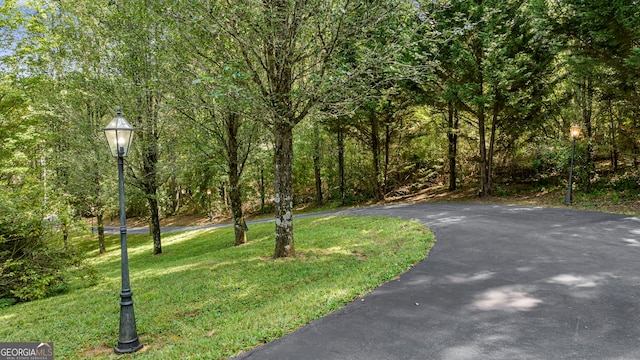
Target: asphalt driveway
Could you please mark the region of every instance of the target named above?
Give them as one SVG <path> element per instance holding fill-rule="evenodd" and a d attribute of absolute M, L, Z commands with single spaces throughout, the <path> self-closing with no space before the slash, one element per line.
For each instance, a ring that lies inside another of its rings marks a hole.
<path fill-rule="evenodd" d="M 417 220 L 434 230 L 437 241 L 429 256 L 398 279 L 383 285 L 361 299 L 278 340 L 241 355 L 237 359 L 265 360 L 342 359 L 382 360 L 399 359 L 495 360 L 534 359 L 640 359 L 640 217 L 568 210 L 517 206 L 473 204 L 414 204 L 384 206 L 341 211 L 342 214 L 393 216 Z"/>

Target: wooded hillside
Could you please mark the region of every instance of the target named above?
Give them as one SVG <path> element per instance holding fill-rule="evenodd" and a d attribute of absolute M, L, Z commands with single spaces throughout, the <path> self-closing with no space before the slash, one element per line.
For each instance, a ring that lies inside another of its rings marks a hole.
<path fill-rule="evenodd" d="M 235 223 L 236 245 L 246 242 L 244 219 L 248 212 L 274 212 L 276 220 L 274 257 L 295 256 L 292 210 L 297 203 L 334 201 L 345 205 L 384 198 L 443 183 L 452 191 L 462 184 L 476 184 L 479 196 L 491 196 L 505 184 L 520 182 L 566 187 L 571 149 L 570 126 L 579 124 L 582 133 L 576 141 L 575 186 L 588 193 L 595 185 L 637 190 L 640 131 L 640 9 L 636 1 L 528 0 L 483 0 L 461 1 L 401 0 L 358 1 L 346 0 L 194 0 L 26 1 L 6 0 L 1 6 L 2 75 L 0 88 L 0 256 L 13 260 L 16 244 L 41 237 L 52 214 L 63 239 L 80 218 L 95 217 L 100 228 L 105 218 L 117 216 L 117 170 L 101 130 L 121 106 L 123 115 L 135 128 L 132 153 L 126 160 L 127 215 L 150 219 L 154 241 L 154 253 L 161 253 L 160 218 L 180 214 L 227 214 Z M 103 237 L 97 243 L 104 252 Z"/>

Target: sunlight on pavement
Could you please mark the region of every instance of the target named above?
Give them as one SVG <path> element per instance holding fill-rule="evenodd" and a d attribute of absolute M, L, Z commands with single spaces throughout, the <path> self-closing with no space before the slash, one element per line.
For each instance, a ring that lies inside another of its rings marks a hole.
<path fill-rule="evenodd" d="M 626 238 L 621 240 L 626 243 L 627 243 L 627 245 L 634 247 L 640 247 L 640 241 L 634 239 L 630 239 Z"/>
<path fill-rule="evenodd" d="M 463 345 L 451 347 L 442 352 L 442 359 L 450 360 L 474 360 L 479 358 L 483 352 L 481 348 L 477 345 Z"/>
<path fill-rule="evenodd" d="M 475 274 L 465 274 L 459 273 L 446 276 L 447 280 L 452 283 L 457 284 L 466 284 L 474 282 L 487 280 L 493 277 L 496 274 L 493 272 L 483 271 Z"/>
<path fill-rule="evenodd" d="M 507 205 L 505 210 L 509 212 L 529 212 L 537 210 L 542 210 L 543 208 L 544 207 L 537 206 L 533 207 L 527 206 Z M 495 206 L 496 209 L 499 206 Z"/>
<path fill-rule="evenodd" d="M 505 286 L 488 290 L 477 296 L 472 305 L 474 308 L 485 311 L 498 310 L 510 312 L 525 311 L 531 310 L 543 301 L 530 296 L 528 291 L 523 286 Z"/>
<path fill-rule="evenodd" d="M 571 274 L 561 274 L 551 278 L 547 281 L 548 283 L 565 285 L 570 287 L 579 288 L 592 288 L 597 286 L 599 281 L 605 277 L 596 275 L 588 276 L 582 276 Z"/>

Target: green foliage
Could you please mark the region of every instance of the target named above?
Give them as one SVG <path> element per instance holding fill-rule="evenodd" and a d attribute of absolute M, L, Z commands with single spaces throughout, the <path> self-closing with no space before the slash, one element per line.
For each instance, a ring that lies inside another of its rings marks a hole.
<path fill-rule="evenodd" d="M 512 160 L 512 165 L 505 170 L 508 172 L 506 181 L 527 182 L 525 183 L 537 182 L 542 185 L 562 183 L 566 183 L 568 177 L 571 160 L 572 144 L 570 139 L 560 139 L 538 138 L 537 141 L 531 141 L 527 144 L 520 145 Z M 573 178 L 574 186 L 579 186 L 586 188 L 585 183 L 586 179 L 587 169 L 585 160 L 588 142 L 581 140 L 577 140 L 575 148 L 574 161 Z"/>
<path fill-rule="evenodd" d="M 25 301 L 43 298 L 56 292 L 64 281 L 61 276 L 65 255 L 59 251 L 48 249 L 43 238 L 45 224 L 42 220 L 42 214 L 31 210 L 33 205 L 29 197 L 38 193 L 31 191 L 13 191 L 5 187 L 0 187 L 0 241 L 0 299 L 13 299 L 21 301 Z"/>
<path fill-rule="evenodd" d="M 241 187 L 246 209 L 257 209 L 274 197 L 274 119 L 284 117 L 284 128 L 294 124 L 293 201 L 308 202 L 314 198 L 313 158 L 319 154 L 324 199 L 341 199 L 336 133 L 345 133 L 346 203 L 362 202 L 439 183 L 450 166 L 455 166 L 459 183 L 475 181 L 480 173 L 480 142 L 492 153 L 496 181 L 557 184 L 566 182 L 570 154 L 567 127 L 581 122 L 585 135 L 577 142 L 575 174 L 576 187 L 619 186 L 602 180 L 611 172 L 638 173 L 628 167 L 638 156 L 640 47 L 639 6 L 632 0 L 504 1 L 415 1 L 383 0 L 362 6 L 361 2 L 315 0 L 298 3 L 283 1 L 252 2 L 168 1 L 10 1 L 0 6 L 0 42 L 7 51 L 1 57 L 4 74 L 0 88 L 0 181 L 12 191 L 21 186 L 41 188 L 47 211 L 70 221 L 80 215 L 117 214 L 116 165 L 107 154 L 101 129 L 118 105 L 137 129 L 133 152 L 126 165 L 127 214 L 149 218 L 150 200 L 157 200 L 162 214 L 228 212 L 219 190 L 227 184 L 229 150 L 223 122 L 228 115 L 237 115 L 243 120 L 236 136 L 241 153 L 247 155 Z M 458 153 L 456 166 L 447 161 L 448 147 L 455 139 Z M 320 155 L 311 141 L 320 122 Z M 278 47 L 268 50 L 274 41 L 288 47 L 275 58 Z M 592 160 L 610 159 L 610 165 L 596 167 Z M 292 24 L 300 24 L 289 32 L 279 30 Z M 592 156 L 586 156 L 587 144 L 591 144 Z"/>
<path fill-rule="evenodd" d="M 65 263 L 66 253 L 49 248 L 45 240 L 46 225 L 43 221 L 46 209 L 44 188 L 39 175 L 46 176 L 46 170 L 41 165 L 40 159 L 42 143 L 46 141 L 46 134 L 38 130 L 41 124 L 37 117 L 27 115 L 28 97 L 19 84 L 5 77 L 0 85 L 0 135 L 3 140 L 3 145 L 0 149 L 0 297 L 2 304 L 39 299 L 60 291 L 63 284 L 62 267 Z"/>
<path fill-rule="evenodd" d="M 272 239 L 273 224 L 256 224 L 251 226 L 249 243 L 240 247 L 234 246 L 232 228 L 165 235 L 163 255 L 152 257 L 148 255 L 151 247 L 148 235 L 129 235 L 129 253 L 138 332 L 146 350 L 135 355 L 136 358 L 163 359 L 191 358 L 224 359 L 279 337 L 350 302 L 403 272 L 425 257 L 434 242 L 433 234 L 419 223 L 387 218 L 325 216 L 296 220 L 298 257 L 289 259 L 272 260 Z M 66 359 L 78 359 L 90 357 L 108 358 L 113 355 L 112 343 L 117 339 L 118 296 L 120 271 L 119 252 L 109 251 L 108 255 L 96 256 L 91 261 L 102 277 L 101 283 L 89 289 L 78 289 L 60 296 L 0 309 L 0 338 L 48 338 L 56 344 L 56 355 Z M 118 236 L 109 236 L 107 247 L 111 250 L 117 247 Z M 78 246 L 92 250 L 85 237 Z"/>
<path fill-rule="evenodd" d="M 607 187 L 613 190 L 623 192 L 629 191 L 637 195 L 640 191 L 640 179 L 637 174 L 634 174 L 630 172 L 625 172 L 625 173 L 617 177 L 610 180 L 611 185 Z"/>
<path fill-rule="evenodd" d="M 29 113 L 27 107 L 30 103 L 28 93 L 17 83 L 4 78 L 0 90 L 4 94 L 0 98 L 0 133 L 4 142 L 0 150 L 0 302 L 3 306 L 19 301 L 28 301 L 42 298 L 65 291 L 67 267 L 73 264 L 82 268 L 81 261 L 61 245 L 55 238 L 60 238 L 59 226 L 68 227 L 72 221 L 71 216 L 73 212 L 59 202 L 58 190 L 54 185 L 56 172 L 49 170 L 43 149 L 51 138 L 42 118 Z M 43 220 L 48 214 L 50 220 Z M 53 222 L 57 218 L 62 222 Z"/>
<path fill-rule="evenodd" d="M 69 250 L 62 249 L 52 246 L 46 238 L 36 231 L 32 231 L 26 236 L 18 236 L 14 234 L 5 234 L 0 240 L 0 282 L 1 286 L 0 295 L 0 306 L 13 304 L 17 302 L 32 301 L 67 292 L 71 275 L 80 279 L 85 287 L 95 284 L 97 277 L 95 270 L 83 262 L 81 257 Z"/>

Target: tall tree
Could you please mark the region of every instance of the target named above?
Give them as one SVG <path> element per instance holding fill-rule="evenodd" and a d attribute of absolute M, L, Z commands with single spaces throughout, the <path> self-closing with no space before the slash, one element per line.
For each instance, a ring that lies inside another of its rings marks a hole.
<path fill-rule="evenodd" d="M 31 100 L 31 115 L 41 118 L 50 134 L 47 146 L 42 148 L 39 160 L 43 167 L 43 185 L 46 211 L 57 214 L 66 244 L 69 229 L 74 219 L 80 214 L 98 214 L 98 243 L 100 252 L 106 251 L 102 229 L 102 215 L 109 204 L 103 188 L 106 155 L 103 137 L 99 130 L 102 125 L 103 105 L 101 100 L 105 92 L 104 67 L 100 62 L 100 41 L 77 9 L 66 2 L 61 1 L 55 3 L 31 4 L 29 10 L 20 10 L 24 21 L 22 28 L 25 32 L 20 38 L 12 55 L 15 74 L 24 77 L 25 88 Z M 81 34 L 85 34 L 91 41 L 87 41 Z"/>
<path fill-rule="evenodd" d="M 0 77 L 0 137 L 3 141 L 0 147 L 0 302 L 4 305 L 42 298 L 57 292 L 64 285 L 66 275 L 64 269 L 69 266 L 73 257 L 68 246 L 59 247 L 59 239 L 46 235 L 57 234 L 56 230 L 47 233 L 48 222 L 61 218 L 51 214 L 64 208 L 50 189 L 56 189 L 49 183 L 57 181 L 58 174 L 48 161 L 60 144 L 55 137 L 48 115 L 35 105 L 37 89 L 41 87 L 46 93 L 50 88 L 51 80 L 43 69 L 52 70 L 54 66 L 48 66 L 50 46 L 56 42 L 50 35 L 46 10 L 38 6 L 18 8 L 18 2 L 9 1 L 2 3 L 0 21 L 3 34 L 0 39 L 8 52 L 3 52 L 1 66 L 4 74 Z"/>
<path fill-rule="evenodd" d="M 383 4 L 363 4 L 340 0 L 332 1 L 306 0 L 302 1 L 266 0 L 261 3 L 249 1 L 223 1 L 216 3 L 188 2 L 192 6 L 197 6 L 201 11 L 195 18 L 208 24 L 207 28 L 212 37 L 227 36 L 233 41 L 228 45 L 234 47 L 242 60 L 242 73 L 246 75 L 248 80 L 245 86 L 253 95 L 253 100 L 262 107 L 267 115 L 264 120 L 273 133 L 275 142 L 274 191 L 276 229 L 274 257 L 286 257 L 295 255 L 293 227 L 292 161 L 293 155 L 293 128 L 307 116 L 312 107 L 320 102 L 329 88 L 335 85 L 330 79 L 334 52 L 343 41 L 356 38 L 363 28 L 372 28 L 385 11 Z"/>
<path fill-rule="evenodd" d="M 423 11 L 432 13 L 435 25 L 432 30 L 444 35 L 440 41 L 420 46 L 420 52 L 413 57 L 436 60 L 435 77 L 424 76 L 420 67 L 413 75 L 414 81 L 427 92 L 435 89 L 436 94 L 427 96 L 429 102 L 437 104 L 446 111 L 449 127 L 450 155 L 455 148 L 455 111 L 463 111 L 472 115 L 476 123 L 480 193 L 484 197 L 491 194 L 494 155 L 497 141 L 502 137 L 517 136 L 517 128 L 537 126 L 545 95 L 553 84 L 548 81 L 555 50 L 543 35 L 543 29 L 538 28 L 529 2 L 523 0 L 507 1 L 476 0 L 435 3 L 424 3 Z"/>
<path fill-rule="evenodd" d="M 551 2 L 546 16 L 553 21 L 555 35 L 563 38 L 573 85 L 574 101 L 579 107 L 579 119 L 588 140 L 586 159 L 586 187 L 588 191 L 595 172 L 595 144 L 593 120 L 597 107 L 595 94 L 601 93 L 603 100 L 618 98 L 620 107 L 638 111 L 640 99 L 640 9 L 636 1 L 624 0 L 614 2 L 597 0 L 590 1 L 567 0 L 559 2 Z M 638 141 L 634 131 L 624 132 L 633 142 Z M 598 105 L 604 109 L 613 103 L 609 102 Z M 631 128 L 638 126 L 632 121 L 626 121 Z"/>
<path fill-rule="evenodd" d="M 66 148 L 64 152 L 59 153 L 57 168 L 67 176 L 64 184 L 58 183 L 58 188 L 65 189 L 73 206 L 78 214 L 95 216 L 97 220 L 98 249 L 101 254 L 106 252 L 104 229 L 104 216 L 106 211 L 115 209 L 115 182 L 108 183 L 106 175 L 112 167 L 101 129 L 105 124 L 110 112 L 108 99 L 113 96 L 113 87 L 110 81 L 109 62 L 104 59 L 103 53 L 106 40 L 93 25 L 95 24 L 75 2 L 59 1 L 49 11 L 49 15 L 54 19 L 50 30 L 58 39 L 58 46 L 51 48 L 52 62 L 59 65 L 59 75 L 52 79 L 54 85 L 49 92 L 45 92 L 41 86 L 38 90 L 38 104 L 42 110 L 51 116 L 53 126 L 67 125 L 66 130 L 57 129 L 56 133 L 60 134 L 59 141 L 67 143 L 71 137 L 77 141 Z"/>
<path fill-rule="evenodd" d="M 350 130 L 352 135 L 361 141 L 370 154 L 370 173 L 367 177 L 372 195 L 378 200 L 383 200 L 388 189 L 389 163 L 392 144 L 402 123 L 402 114 L 406 113 L 406 109 L 415 103 L 415 98 L 406 94 L 402 80 L 407 77 L 404 58 L 419 24 L 416 21 L 415 4 L 401 1 L 390 6 L 388 16 L 378 17 L 376 27 L 363 28 L 363 35 L 342 45 L 334 59 L 340 70 L 334 81 L 345 83 L 341 91 L 333 93 L 324 111 L 331 129 L 337 132 L 340 138 L 346 130 Z M 426 34 L 427 39 L 432 34 Z"/>
<path fill-rule="evenodd" d="M 123 115 L 129 120 L 136 129 L 136 138 L 133 144 L 133 155 L 127 163 L 134 183 L 143 193 L 148 205 L 153 243 L 153 253 L 158 255 L 162 252 L 160 227 L 159 188 L 166 179 L 161 168 L 162 150 L 161 141 L 164 131 L 170 124 L 164 119 L 169 117 L 166 101 L 170 94 L 168 85 L 171 78 L 167 70 L 167 64 L 171 62 L 168 50 L 173 34 L 164 25 L 163 19 L 159 14 L 160 3 L 129 0 L 113 2 L 105 7 L 96 8 L 92 19 L 104 29 L 103 35 L 108 37 L 113 59 L 113 80 L 116 87 L 116 97 L 122 106 Z"/>
<path fill-rule="evenodd" d="M 40 66 L 50 78 L 55 79 L 63 90 L 56 102 L 52 97 L 47 99 L 50 114 L 55 119 L 65 119 L 65 122 L 52 122 L 56 126 L 71 126 L 84 136 L 94 148 L 105 148 L 95 146 L 99 131 L 106 121 L 105 117 L 114 116 L 116 107 L 122 106 L 126 116 L 137 128 L 137 139 L 134 143 L 134 154 L 127 163 L 130 167 L 128 174 L 133 176 L 134 182 L 143 192 L 148 202 L 155 255 L 161 252 L 158 197 L 158 191 L 161 181 L 158 175 L 161 102 L 166 93 L 160 81 L 165 59 L 160 59 L 165 52 L 168 35 L 153 17 L 152 4 L 142 4 L 137 1 L 122 1 L 107 3 L 61 1 L 48 4 L 48 16 L 42 18 L 50 21 L 47 25 L 51 30 L 50 35 L 43 38 L 50 42 L 55 42 L 58 46 L 50 46 L 55 57 Z M 104 163 L 97 154 L 95 160 L 81 164 L 90 168 L 87 174 L 93 174 L 93 179 L 84 179 L 97 186 L 89 188 L 95 192 L 91 197 L 84 196 L 85 200 L 93 197 L 92 211 L 100 218 L 104 211 L 105 202 L 99 192 L 101 188 L 100 181 L 103 176 L 93 164 L 97 161 Z"/>
<path fill-rule="evenodd" d="M 323 205 L 323 192 L 321 172 L 321 166 L 320 162 L 321 158 L 321 147 L 320 126 L 320 122 L 314 122 L 312 139 L 313 145 L 313 162 L 315 185 L 315 192 L 316 196 L 315 201 L 317 205 Z"/>
<path fill-rule="evenodd" d="M 184 81 L 182 89 L 177 92 L 175 106 L 179 111 L 204 137 L 193 141 L 200 152 L 204 152 L 211 162 L 225 169 L 229 200 L 235 233 L 236 245 L 244 244 L 246 240 L 242 195 L 242 175 L 253 149 L 260 139 L 262 130 L 257 109 L 252 100 L 249 82 L 242 66 L 241 56 L 228 37 L 210 36 L 208 21 L 191 21 L 201 16 L 202 10 L 199 4 L 185 3 L 183 7 L 177 8 L 169 15 L 182 30 L 179 35 L 181 44 L 174 48 L 175 56 L 181 60 L 174 70 Z"/>
<path fill-rule="evenodd" d="M 193 137 L 189 140 L 195 151 L 204 154 L 211 166 L 223 168 L 226 175 L 226 182 L 229 187 L 229 199 L 234 229 L 236 246 L 246 243 L 245 222 L 243 213 L 242 188 L 241 178 L 252 151 L 256 144 L 260 132 L 256 122 L 247 121 L 245 113 L 232 110 L 228 107 L 219 106 L 207 95 L 201 95 L 202 105 L 192 104 L 193 108 L 179 108 L 180 113 L 191 122 L 187 128 L 193 128 L 195 132 L 203 133 L 204 136 Z"/>

